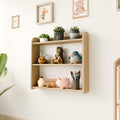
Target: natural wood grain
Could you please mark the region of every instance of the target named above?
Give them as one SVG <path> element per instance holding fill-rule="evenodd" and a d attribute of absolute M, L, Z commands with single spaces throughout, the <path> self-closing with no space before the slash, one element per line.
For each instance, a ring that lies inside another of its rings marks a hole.
<path fill-rule="evenodd" d="M 0 114 L 0 120 L 24 120 L 26 119 L 22 119 L 10 116 L 6 115 Z"/>
<path fill-rule="evenodd" d="M 68 91 L 81 92 L 83 92 L 82 89 L 78 90 L 70 89 L 72 88 L 66 89 L 55 88 L 51 88 L 43 87 L 34 86 L 31 88 L 36 89 L 44 89 L 51 90 L 55 90 Z"/>
<path fill-rule="evenodd" d="M 43 43 L 41 42 L 33 42 L 33 45 L 45 45 L 56 44 L 60 44 L 71 43 L 82 42 L 82 41 L 81 37 L 80 39 L 75 39 L 61 40 L 57 40 L 44 42 Z"/>
<path fill-rule="evenodd" d="M 59 88 L 40 88 L 37 86 L 37 82 L 39 78 L 40 74 L 40 69 L 38 69 L 42 66 L 59 66 L 57 67 L 62 66 L 69 66 L 67 67 L 71 66 L 75 66 L 74 67 L 78 66 L 82 67 L 82 71 L 84 72 L 81 72 L 82 76 L 83 76 L 82 81 L 82 90 L 66 89 L 63 90 L 68 91 L 78 91 L 82 93 L 87 93 L 89 90 L 89 38 L 88 33 L 83 33 L 83 35 L 79 37 L 82 37 L 78 39 L 66 39 L 65 37 L 65 40 L 60 40 L 56 41 L 52 39 L 50 39 L 52 40 L 44 43 L 40 43 L 40 42 L 39 38 L 33 38 L 32 43 L 32 49 L 31 54 L 32 52 L 31 58 L 32 56 L 31 63 L 31 73 L 32 71 L 31 78 L 31 88 L 34 89 L 40 89 L 57 90 L 62 90 Z M 36 64 L 39 62 L 37 61 L 39 56 L 40 50 L 40 45 L 44 45 L 57 44 L 55 45 L 59 44 L 63 44 L 66 43 L 81 43 L 82 45 L 82 49 L 83 47 L 82 52 L 83 52 L 82 55 L 82 64 Z"/>
<path fill-rule="evenodd" d="M 113 67 L 113 120 L 117 120 L 117 96 L 118 98 L 117 93 L 117 89 L 119 90 L 119 88 L 117 88 L 117 71 L 117 67 L 119 70 L 120 62 L 120 58 L 119 58 L 114 62 Z M 120 80 L 119 77 L 119 73 L 118 76 L 118 81 Z M 120 82 L 118 82 L 118 83 L 119 83 Z M 119 85 L 118 84 L 118 86 L 119 86 Z"/>
<path fill-rule="evenodd" d="M 82 64 L 31 64 L 34 66 L 82 66 Z"/>
<path fill-rule="evenodd" d="M 83 71 L 83 76 L 82 85 L 84 93 L 87 93 L 89 90 L 89 39 L 88 41 L 89 38 L 88 33 L 84 33 L 83 36 L 82 40 L 83 38 L 82 42 L 83 40 L 82 44 L 83 52 L 82 57 Z"/>
<path fill-rule="evenodd" d="M 40 48 L 41 47 L 37 46 L 32 45 L 31 52 L 31 89 L 32 87 L 32 86 L 37 85 L 37 81 L 39 78 L 39 67 L 38 66 L 34 66 L 32 65 L 33 63 L 37 63 L 37 61 L 39 57 Z M 37 38 L 33 38 L 32 43 L 35 42 L 39 42 L 39 39 Z"/>

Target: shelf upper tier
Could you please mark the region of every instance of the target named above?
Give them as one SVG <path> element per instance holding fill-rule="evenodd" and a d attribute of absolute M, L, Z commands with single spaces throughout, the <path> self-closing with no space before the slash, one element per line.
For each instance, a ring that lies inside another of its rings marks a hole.
<path fill-rule="evenodd" d="M 44 42 L 34 42 L 31 44 L 36 45 L 45 45 L 56 44 L 60 44 L 71 43 L 82 42 L 82 38 L 78 38 L 80 39 L 74 39 L 60 40 L 56 40 Z"/>

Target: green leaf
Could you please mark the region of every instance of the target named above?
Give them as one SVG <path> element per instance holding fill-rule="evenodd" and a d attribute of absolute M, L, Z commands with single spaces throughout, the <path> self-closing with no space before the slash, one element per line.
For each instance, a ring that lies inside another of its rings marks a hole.
<path fill-rule="evenodd" d="M 2 53 L 1 55 L 0 53 L 0 78 L 2 74 L 5 70 L 6 73 L 7 68 L 5 67 L 7 62 L 7 54 Z"/>
<path fill-rule="evenodd" d="M 1 96 L 10 89 L 16 85 L 13 85 L 9 86 L 9 87 L 4 89 L 0 94 L 0 96 Z"/>

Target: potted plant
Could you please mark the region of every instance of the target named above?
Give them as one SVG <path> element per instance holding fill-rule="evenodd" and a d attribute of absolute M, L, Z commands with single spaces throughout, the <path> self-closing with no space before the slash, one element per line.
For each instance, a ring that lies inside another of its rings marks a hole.
<path fill-rule="evenodd" d="M 7 54 L 2 53 L 1 55 L 0 53 L 0 85 L 2 83 L 2 79 L 7 73 L 7 69 L 6 65 L 7 61 Z M 12 85 L 6 88 L 2 91 L 0 91 L 0 96 L 1 96 L 15 85 Z"/>
<path fill-rule="evenodd" d="M 80 34 L 79 36 L 80 31 L 79 33 L 79 28 L 76 26 L 74 26 L 70 28 L 70 38 L 73 39 L 79 38 Z"/>
<path fill-rule="evenodd" d="M 40 38 L 40 42 L 44 42 L 48 41 L 49 37 L 50 38 L 48 34 L 42 34 L 38 37 Z"/>
<path fill-rule="evenodd" d="M 65 32 L 64 28 L 60 27 L 55 27 L 54 32 L 54 36 L 55 40 L 63 40 L 64 38 L 64 32 Z"/>

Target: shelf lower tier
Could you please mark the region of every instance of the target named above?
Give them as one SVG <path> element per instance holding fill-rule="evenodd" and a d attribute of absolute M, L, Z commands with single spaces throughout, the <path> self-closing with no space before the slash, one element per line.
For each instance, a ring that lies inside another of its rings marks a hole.
<path fill-rule="evenodd" d="M 31 88 L 34 89 L 42 89 L 55 90 L 67 91 L 80 92 L 82 93 L 83 92 L 82 89 L 78 90 L 70 89 L 72 88 L 66 89 L 57 88 L 53 88 L 41 87 L 35 86 Z"/>

